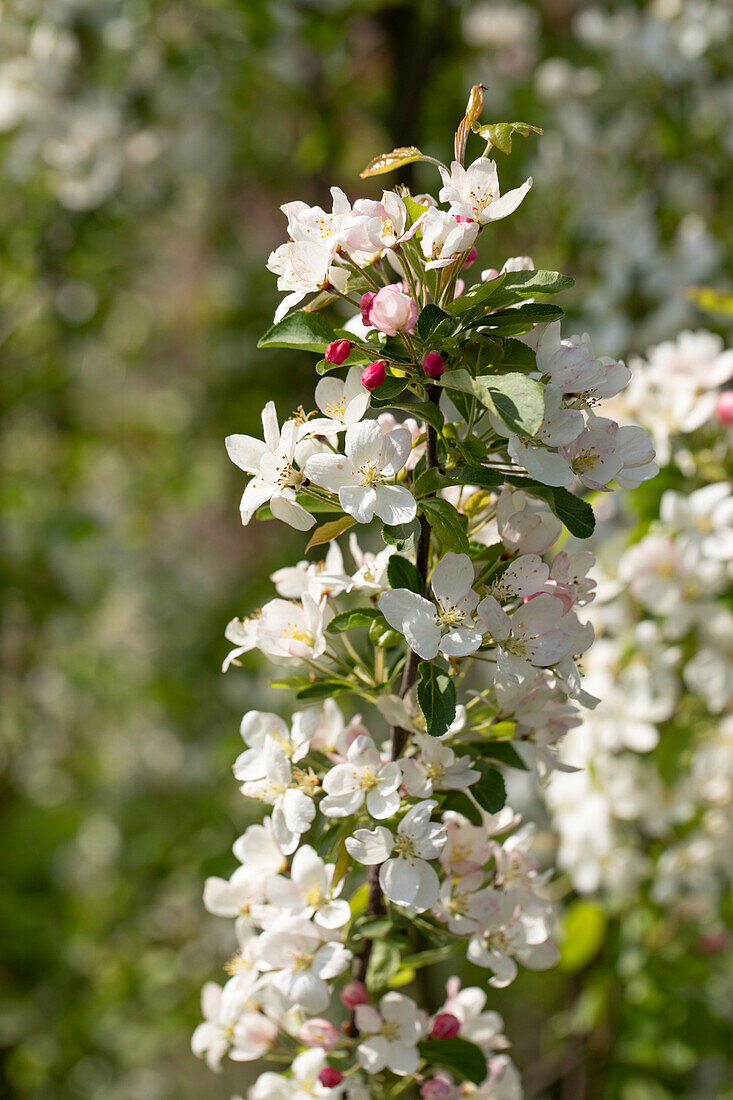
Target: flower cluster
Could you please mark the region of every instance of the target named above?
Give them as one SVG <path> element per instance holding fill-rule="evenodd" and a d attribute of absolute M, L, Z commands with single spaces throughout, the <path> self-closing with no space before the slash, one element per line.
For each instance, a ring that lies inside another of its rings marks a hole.
<path fill-rule="evenodd" d="M 532 183 L 501 195 L 489 128 L 480 126 L 481 89 L 474 88 L 449 167 L 410 148 L 375 158 L 365 174 L 378 174 L 411 159 L 436 164 L 442 184 L 437 198 L 400 189 L 352 203 L 336 188 L 330 213 L 297 201 L 284 206 L 290 238 L 269 259 L 285 297 L 260 344 L 321 352 L 314 405 L 279 423 L 273 403 L 262 413 L 263 437 L 230 435 L 227 453 L 249 477 L 240 506 L 243 523 L 273 517 L 310 534 L 307 550 L 328 546 L 323 562 L 304 561 L 273 573 L 276 595 L 253 616 L 229 623 L 227 669 L 254 648 L 285 669 L 276 686 L 294 691 L 299 705 L 289 720 L 252 710 L 241 720 L 244 749 L 233 766 L 243 794 L 270 808 L 262 824 L 250 826 L 233 848 L 241 864 L 228 880 L 208 879 L 204 899 L 211 912 L 234 920 L 237 945 L 225 987 L 207 986 L 193 1049 L 216 1068 L 223 1058 L 286 1060 L 288 1073 L 264 1072 L 248 1096 L 385 1097 L 409 1075 L 426 1099 L 469 1094 L 492 1100 L 522 1095 L 495 1013 L 484 1013 L 485 994 L 451 987 L 449 1001 L 432 1014 L 401 989 L 434 960 L 466 957 L 487 972 L 488 986 L 505 988 L 523 966 L 541 971 L 557 961 L 548 879 L 531 850 L 534 829 L 506 806 L 505 772 L 526 771 L 544 781 L 558 767 L 557 744 L 597 700 L 583 687 L 578 662 L 595 637 L 583 610 L 594 598 L 590 553 L 556 548 L 563 525 L 580 538 L 592 534 L 594 512 L 578 492 L 637 485 L 657 472 L 647 432 L 598 414 L 599 403 L 620 393 L 631 377 L 624 364 L 595 355 L 588 336 L 561 337 L 558 307 L 543 301 L 572 282 L 516 257 L 467 288 L 460 274 L 473 264 L 484 228 L 518 209 Z M 353 316 L 335 329 L 320 317 L 320 306 L 350 302 Z M 485 155 L 463 167 L 469 128 L 486 139 Z M 349 558 L 336 540 L 349 531 Z"/>

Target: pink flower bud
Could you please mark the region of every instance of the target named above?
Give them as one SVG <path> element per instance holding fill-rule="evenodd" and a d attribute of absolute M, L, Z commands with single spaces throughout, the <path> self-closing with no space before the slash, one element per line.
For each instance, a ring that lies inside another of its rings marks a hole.
<path fill-rule="evenodd" d="M 433 378 L 438 377 L 444 373 L 445 369 L 445 363 L 441 355 L 437 351 L 432 351 L 427 353 L 422 362 L 423 369 L 428 376 Z"/>
<path fill-rule="evenodd" d="M 720 425 L 728 427 L 733 426 L 733 390 L 725 390 L 719 394 L 716 407 L 716 419 Z"/>
<path fill-rule="evenodd" d="M 385 379 L 386 371 L 386 363 L 382 360 L 375 360 L 366 367 L 362 373 L 361 378 L 362 385 L 368 390 L 372 391 L 378 387 Z"/>
<path fill-rule="evenodd" d="M 324 357 L 327 363 L 336 365 L 340 365 L 348 358 L 353 346 L 351 342 L 345 339 L 342 339 L 331 342 L 326 348 Z"/>
<path fill-rule="evenodd" d="M 458 1100 L 460 1094 L 454 1085 L 447 1081 L 438 1078 L 434 1078 L 423 1083 L 420 1090 L 420 1096 L 425 1100 Z"/>
<path fill-rule="evenodd" d="M 399 290 L 397 286 L 390 285 L 382 288 L 372 297 L 368 313 L 369 323 L 389 336 L 394 336 L 399 332 L 411 332 L 417 320 L 418 314 L 418 307 L 414 300 Z M 362 316 L 364 315 L 364 297 L 361 298 Z"/>
<path fill-rule="evenodd" d="M 341 1002 L 347 1009 L 354 1009 L 359 1005 L 369 1003 L 369 994 L 367 988 L 363 982 L 357 980 L 353 980 L 346 984 L 340 995 Z"/>
<path fill-rule="evenodd" d="M 478 256 L 477 248 L 474 245 L 467 254 L 462 266 L 462 270 L 467 270 L 473 265 L 476 260 Z"/>
<path fill-rule="evenodd" d="M 373 301 L 376 297 L 376 292 L 365 292 L 360 299 L 360 303 L 362 322 L 365 326 L 369 326 L 373 323 L 370 318 L 370 314 Z"/>
<path fill-rule="evenodd" d="M 455 215 L 456 222 L 463 223 L 471 223 L 475 221 L 475 219 L 468 216 L 462 215 Z"/>
<path fill-rule="evenodd" d="M 343 1080 L 343 1074 L 337 1069 L 330 1066 L 326 1066 L 319 1072 L 318 1077 L 319 1082 L 326 1088 L 333 1088 L 338 1086 Z"/>
<path fill-rule="evenodd" d="M 436 1015 L 432 1022 L 430 1033 L 430 1037 L 436 1039 L 448 1039 L 456 1037 L 460 1030 L 461 1025 L 459 1019 L 451 1013 L 441 1012 Z"/>
<path fill-rule="evenodd" d="M 327 1051 L 333 1049 L 339 1041 L 340 1036 L 336 1027 L 326 1019 L 317 1017 L 306 1021 L 301 1027 L 298 1033 L 298 1039 L 305 1045 L 311 1047 L 319 1047 Z"/>

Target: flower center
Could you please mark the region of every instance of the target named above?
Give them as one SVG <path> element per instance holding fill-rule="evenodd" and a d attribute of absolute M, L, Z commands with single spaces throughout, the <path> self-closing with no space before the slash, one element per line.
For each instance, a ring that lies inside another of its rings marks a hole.
<path fill-rule="evenodd" d="M 314 885 L 306 892 L 305 897 L 306 904 L 313 907 L 318 908 L 321 904 L 323 900 L 323 895 L 318 885 Z"/>
<path fill-rule="evenodd" d="M 296 624 L 291 623 L 284 628 L 283 633 L 285 637 L 289 637 L 296 641 L 312 646 L 314 641 L 312 634 L 305 631 Z"/>
<path fill-rule="evenodd" d="M 413 841 L 409 836 L 398 833 L 394 843 L 394 849 L 396 853 L 410 857 L 415 857 L 415 850 Z"/>
<path fill-rule="evenodd" d="M 368 791 L 376 787 L 378 780 L 376 773 L 370 767 L 365 767 L 362 771 L 359 780 L 359 785 L 360 789 Z"/>
<path fill-rule="evenodd" d="M 305 970 L 309 969 L 313 961 L 313 955 L 303 950 L 292 950 L 290 966 L 292 970 Z"/>
<path fill-rule="evenodd" d="M 579 474 L 592 470 L 595 466 L 598 459 L 598 454 L 590 449 L 587 449 L 578 453 L 571 462 L 572 469 Z"/>
<path fill-rule="evenodd" d="M 399 1024 L 395 1021 L 384 1021 L 380 1033 L 383 1037 L 389 1041 L 396 1041 L 399 1036 Z"/>
<path fill-rule="evenodd" d="M 384 480 L 380 470 L 374 461 L 368 461 L 357 468 L 357 473 L 359 477 L 361 486 L 372 486 L 381 482 Z"/>
<path fill-rule="evenodd" d="M 451 627 L 462 623 L 465 617 L 465 612 L 454 606 L 448 606 L 444 607 L 438 602 L 438 608 L 434 618 L 436 623 L 445 626 Z"/>
<path fill-rule="evenodd" d="M 445 774 L 445 767 L 437 763 L 431 763 L 426 768 L 426 774 L 427 778 L 433 781 L 438 781 L 443 779 Z"/>
<path fill-rule="evenodd" d="M 344 418 L 345 412 L 345 398 L 342 398 L 341 400 L 326 406 L 325 409 L 326 414 L 332 417 Z"/>

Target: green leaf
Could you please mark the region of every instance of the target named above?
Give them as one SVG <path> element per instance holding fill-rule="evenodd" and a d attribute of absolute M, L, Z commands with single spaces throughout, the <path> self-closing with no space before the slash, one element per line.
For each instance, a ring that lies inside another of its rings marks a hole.
<path fill-rule="evenodd" d="M 473 394 L 483 405 L 502 419 L 512 431 L 532 436 L 539 429 L 544 417 L 544 389 L 541 383 L 522 374 L 513 372 L 499 375 L 484 375 L 474 378 L 465 370 L 461 369 L 444 374 L 439 381 L 440 385 Z"/>
<path fill-rule="evenodd" d="M 385 987 L 393 976 L 399 970 L 401 959 L 401 954 L 398 946 L 392 941 L 385 939 L 374 939 L 366 975 L 366 985 L 371 992 L 375 992 Z"/>
<path fill-rule="evenodd" d="M 461 553 L 468 553 L 469 545 L 465 527 L 466 523 L 465 517 L 460 515 L 453 505 L 441 498 L 429 497 L 420 502 L 420 509 L 426 517 L 437 538 L 446 549 Z"/>
<path fill-rule="evenodd" d="M 480 320 L 480 325 L 499 335 L 508 336 L 520 335 L 530 331 L 537 324 L 544 324 L 561 319 L 564 315 L 564 311 L 558 306 L 547 303 L 527 303 L 490 313 Z"/>
<path fill-rule="evenodd" d="M 301 700 L 318 700 L 328 698 L 352 690 L 350 684 L 334 680 L 327 680 L 325 681 L 319 681 L 300 691 L 296 694 L 296 699 Z"/>
<path fill-rule="evenodd" d="M 387 576 L 391 588 L 396 589 L 403 588 L 420 595 L 424 593 L 424 580 L 415 564 L 405 558 L 395 554 L 389 558 L 387 566 Z"/>
<path fill-rule="evenodd" d="M 454 790 L 447 792 L 441 806 L 441 811 L 447 810 L 461 814 L 469 820 L 472 824 L 480 826 L 484 823 L 481 813 L 474 803 L 461 791 Z"/>
<path fill-rule="evenodd" d="M 284 347 L 323 353 L 328 345 L 334 338 L 334 332 L 330 325 L 319 315 L 298 310 L 270 328 L 258 342 L 258 348 L 273 347 Z"/>
<path fill-rule="evenodd" d="M 456 716 L 456 691 L 454 682 L 446 671 L 433 663 L 422 661 L 418 667 L 417 701 L 426 721 L 427 734 L 434 737 L 441 737 L 448 729 Z"/>
<path fill-rule="evenodd" d="M 510 483 L 543 500 L 548 504 L 554 513 L 563 523 L 571 534 L 579 538 L 589 538 L 595 530 L 595 517 L 591 505 L 580 497 L 570 492 L 564 487 L 548 487 L 534 479 L 514 474 L 507 474 L 505 480 Z"/>
<path fill-rule="evenodd" d="M 479 1086 L 488 1076 L 488 1070 L 486 1057 L 477 1045 L 461 1038 L 456 1037 L 451 1039 L 428 1039 L 417 1043 L 420 1056 L 433 1065 L 437 1065 L 449 1070 L 460 1078 L 468 1080 Z"/>
<path fill-rule="evenodd" d="M 526 138 L 531 132 L 542 137 L 544 130 L 523 122 L 500 123 L 487 123 L 481 124 L 474 122 L 471 129 L 483 138 L 489 147 L 494 146 L 506 155 L 510 154 L 512 149 L 512 138 L 515 133 Z"/>
<path fill-rule="evenodd" d="M 481 306 L 497 309 L 513 304 L 527 298 L 554 294 L 571 288 L 574 284 L 574 279 L 556 272 L 539 270 L 528 271 L 505 272 L 492 280 L 475 284 L 467 291 L 447 307 L 453 316 Z"/>
<path fill-rule="evenodd" d="M 414 520 L 410 523 L 391 526 L 384 524 L 382 530 L 383 540 L 389 545 L 394 546 L 398 551 L 403 552 L 411 550 L 414 545 L 417 535 L 417 525 Z"/>
<path fill-rule="evenodd" d="M 450 471 L 450 475 L 453 480 L 463 484 L 475 485 L 481 488 L 491 489 L 503 484 L 505 480 L 504 474 L 487 466 L 476 466 L 470 465 L 456 468 Z"/>
<path fill-rule="evenodd" d="M 338 614 L 332 618 L 326 627 L 327 632 L 333 634 L 340 634 L 356 627 L 369 626 L 374 620 L 384 618 L 376 608 L 365 607 L 352 609 Z"/>
<path fill-rule="evenodd" d="M 561 924 L 560 960 L 558 968 L 568 973 L 577 972 L 589 964 L 601 949 L 606 935 L 607 920 L 605 912 L 601 905 L 594 901 L 584 899 L 580 899 L 571 903 L 565 911 Z"/>
<path fill-rule="evenodd" d="M 507 795 L 503 778 L 497 769 L 489 765 L 479 756 L 472 753 L 472 759 L 475 766 L 481 773 L 481 778 L 470 788 L 473 796 L 482 808 L 492 814 L 502 809 L 506 802 Z"/>
<path fill-rule="evenodd" d="M 351 516 L 345 515 L 338 519 L 328 522 L 317 527 L 306 546 L 306 552 L 312 548 L 327 543 L 342 534 L 357 522 Z"/>
<path fill-rule="evenodd" d="M 430 160 L 415 146 L 408 147 L 398 147 L 387 153 L 380 154 L 372 159 L 360 174 L 360 178 L 365 178 L 389 172 L 401 166 L 422 160 Z"/>
<path fill-rule="evenodd" d="M 528 771 L 527 765 L 526 765 L 517 751 L 508 741 L 498 741 L 494 742 L 481 743 L 480 750 L 482 758 L 494 759 L 509 766 L 519 770 Z"/>
<path fill-rule="evenodd" d="M 403 379 L 388 377 L 377 387 L 371 391 L 371 404 L 375 407 L 381 407 L 394 405 L 397 399 L 405 390 L 407 383 L 407 379 Z"/>
<path fill-rule="evenodd" d="M 439 432 L 442 432 L 445 422 L 444 415 L 434 403 L 427 401 L 409 403 L 393 402 L 395 407 L 406 410 L 411 415 L 428 423 Z"/>
<path fill-rule="evenodd" d="M 452 317 L 434 303 L 430 303 L 421 310 L 416 327 L 417 334 L 421 340 L 427 340 L 435 330 L 442 322 L 446 321 L 454 323 Z"/>

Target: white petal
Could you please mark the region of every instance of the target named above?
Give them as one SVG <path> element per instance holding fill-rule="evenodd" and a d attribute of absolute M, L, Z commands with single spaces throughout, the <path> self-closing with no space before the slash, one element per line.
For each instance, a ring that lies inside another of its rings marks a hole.
<path fill-rule="evenodd" d="M 377 501 L 377 491 L 372 487 L 348 485 L 339 490 L 339 500 L 343 509 L 351 515 L 360 523 L 369 523 L 373 518 Z"/>
<path fill-rule="evenodd" d="M 417 503 L 408 489 L 400 485 L 379 485 L 376 490 L 376 499 L 374 511 L 386 524 L 393 526 L 411 522 L 417 514 Z"/>
<path fill-rule="evenodd" d="M 459 553 L 449 552 L 443 556 L 434 569 L 431 580 L 433 590 L 440 601 L 453 605 L 462 599 L 472 586 L 474 578 L 474 567 L 468 555 Z"/>
<path fill-rule="evenodd" d="M 358 829 L 353 836 L 346 838 L 345 845 L 348 852 L 357 862 L 367 865 L 374 865 L 382 863 L 387 859 L 393 847 L 393 837 L 390 831 L 381 825 L 374 830 Z"/>
<path fill-rule="evenodd" d="M 265 443 L 248 435 L 235 434 L 227 437 L 225 441 L 226 450 L 231 461 L 246 472 L 253 474 L 258 471 L 260 461 L 267 450 Z"/>

